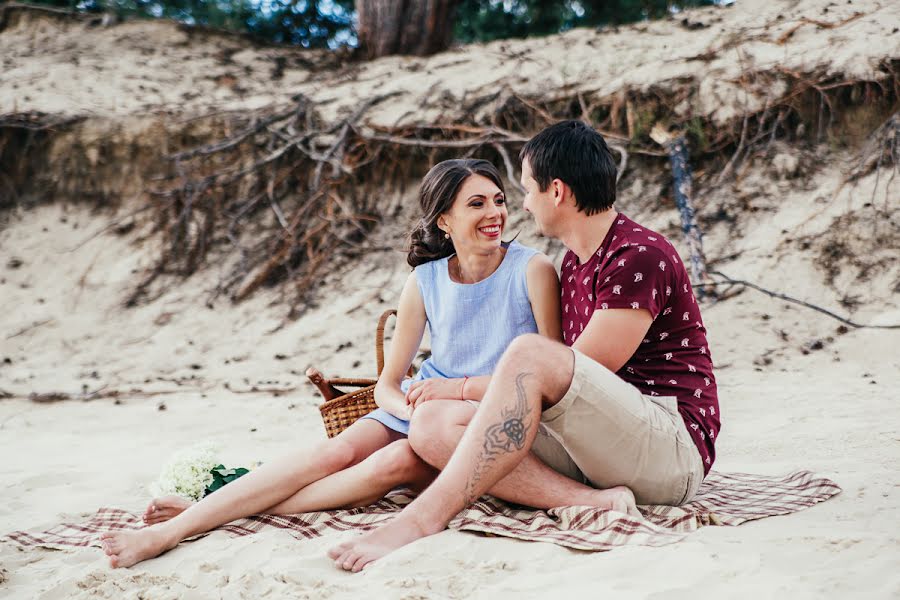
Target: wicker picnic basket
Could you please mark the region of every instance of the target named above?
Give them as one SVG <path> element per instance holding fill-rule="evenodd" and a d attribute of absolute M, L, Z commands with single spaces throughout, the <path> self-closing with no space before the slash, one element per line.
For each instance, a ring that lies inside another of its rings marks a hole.
<path fill-rule="evenodd" d="M 361 417 L 378 408 L 374 399 L 374 389 L 378 379 L 360 378 L 325 378 L 320 371 L 312 367 L 307 370 L 306 375 L 318 388 L 326 401 L 319 408 L 329 439 L 337 435 Z M 379 377 L 384 367 L 384 331 L 387 321 L 392 315 L 396 315 L 396 310 L 390 309 L 383 313 L 379 319 L 376 331 L 376 348 L 377 372 Z M 344 388 L 359 388 L 352 391 L 344 391 Z M 408 373 L 412 376 L 412 367 Z"/>

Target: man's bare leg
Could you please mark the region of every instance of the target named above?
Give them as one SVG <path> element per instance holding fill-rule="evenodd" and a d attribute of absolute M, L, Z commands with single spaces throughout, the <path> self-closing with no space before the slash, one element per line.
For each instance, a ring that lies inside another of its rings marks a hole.
<path fill-rule="evenodd" d="M 239 518 L 259 513 L 285 500 L 298 490 L 317 480 L 355 464 L 401 436 L 372 419 L 362 419 L 339 435 L 322 443 L 319 447 L 297 451 L 262 466 L 203 499 L 172 519 L 140 530 L 103 533 L 100 539 L 112 567 L 127 567 L 156 556 L 172 548 L 185 538 L 204 532 Z"/>
<path fill-rule="evenodd" d="M 488 491 L 491 495 L 510 502 L 541 509 L 573 505 L 594 506 L 640 517 L 632 491 L 623 485 L 607 489 L 596 489 L 567 477 L 550 467 L 530 451 L 515 468 Z M 476 411 L 476 407 L 466 402 L 438 400 L 426 403 L 417 409 L 410 430 L 409 442 L 417 455 L 436 469 L 441 470 L 445 468 Z"/>
<path fill-rule="evenodd" d="M 519 337 L 513 342 L 499 363 L 480 406 L 447 465 L 431 486 L 409 505 L 391 522 L 359 538 L 333 548 L 328 554 L 342 568 L 357 571 L 369 563 L 413 541 L 443 531 L 452 518 L 512 471 L 527 457 L 538 429 L 542 410 L 558 402 L 569 388 L 573 374 L 574 355 L 570 349 L 535 334 Z"/>

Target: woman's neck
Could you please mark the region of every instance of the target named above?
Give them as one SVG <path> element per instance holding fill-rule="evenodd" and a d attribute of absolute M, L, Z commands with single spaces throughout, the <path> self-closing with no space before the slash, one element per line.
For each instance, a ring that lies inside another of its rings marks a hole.
<path fill-rule="evenodd" d="M 451 277 L 458 283 L 468 284 L 480 282 L 493 274 L 499 267 L 505 257 L 506 247 L 501 246 L 488 254 L 461 252 L 452 257 L 449 265 Z"/>

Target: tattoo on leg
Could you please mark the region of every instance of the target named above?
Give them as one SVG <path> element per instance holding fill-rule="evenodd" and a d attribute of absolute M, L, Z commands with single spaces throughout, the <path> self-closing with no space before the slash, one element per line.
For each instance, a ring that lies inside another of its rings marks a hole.
<path fill-rule="evenodd" d="M 466 507 L 471 504 L 478 498 L 475 490 L 485 471 L 501 454 L 521 451 L 525 446 L 530 425 L 527 420 L 533 409 L 529 405 L 523 380 L 532 373 L 522 372 L 515 377 L 516 397 L 514 403 L 510 406 L 501 407 L 501 421 L 492 425 L 487 428 L 482 446 L 482 451 L 477 460 L 466 487 L 465 498 Z"/>

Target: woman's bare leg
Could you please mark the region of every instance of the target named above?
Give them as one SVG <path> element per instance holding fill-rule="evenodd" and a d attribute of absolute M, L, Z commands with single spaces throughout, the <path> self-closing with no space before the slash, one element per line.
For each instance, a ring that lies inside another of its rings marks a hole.
<path fill-rule="evenodd" d="M 183 497 L 175 495 L 164 496 L 153 498 L 149 504 L 143 516 L 143 520 L 146 525 L 152 525 L 170 520 L 194 504 L 194 502 Z"/>
<path fill-rule="evenodd" d="M 313 448 L 297 451 L 262 466 L 203 499 L 172 519 L 137 531 L 110 532 L 101 535 L 101 542 L 112 567 L 127 567 L 156 556 L 178 544 L 183 539 L 204 532 L 239 518 L 259 513 L 282 502 L 298 490 L 315 481 L 358 463 L 379 449 L 398 439 L 400 435 L 373 419 L 361 419 L 339 435 L 325 441 Z"/>
<path fill-rule="evenodd" d="M 394 488 L 405 485 L 416 491 L 421 491 L 433 480 L 437 472 L 414 453 L 407 439 L 401 439 L 377 451 L 362 462 L 318 480 L 301 489 L 285 500 L 263 511 L 267 514 L 288 515 L 325 510 L 366 506 L 382 498 Z M 193 502 L 177 496 L 168 496 L 154 499 L 144 521 L 151 524 L 168 520 L 192 506 Z"/>
<path fill-rule="evenodd" d="M 436 477 L 437 472 L 414 453 L 407 440 L 401 439 L 376 452 L 358 464 L 319 480 L 305 487 L 283 502 L 267 510 L 268 514 L 287 515 L 333 509 L 366 506 L 379 500 L 396 487 L 406 485 L 417 491 L 424 489 Z"/>

